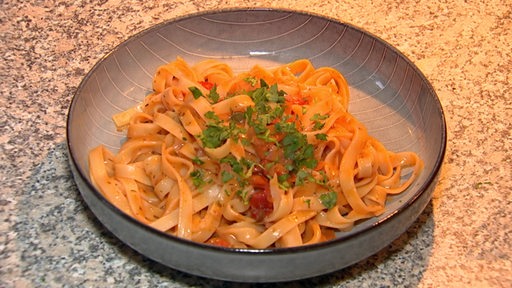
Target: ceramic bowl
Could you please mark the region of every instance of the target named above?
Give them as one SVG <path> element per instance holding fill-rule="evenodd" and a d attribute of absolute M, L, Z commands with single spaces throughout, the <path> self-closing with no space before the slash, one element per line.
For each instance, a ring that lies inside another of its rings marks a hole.
<path fill-rule="evenodd" d="M 327 273 L 344 268 L 381 250 L 404 232 L 417 218 L 429 202 L 444 155 L 446 143 L 446 126 L 442 108 L 434 90 L 419 69 L 400 52 L 379 38 L 351 25 L 317 15 L 296 11 L 265 9 L 230 9 L 190 15 L 170 20 L 143 31 L 120 44 L 97 63 L 81 82 L 72 101 L 67 121 L 67 137 L 70 163 L 77 185 L 88 206 L 105 227 L 125 243 L 144 255 L 172 268 L 201 276 L 225 280 L 247 282 L 275 282 L 301 279 Z M 90 149 L 100 144 L 115 152 L 125 136 L 116 131 L 111 119 L 112 115 L 135 105 L 151 90 L 152 77 L 157 67 L 178 57 L 192 63 L 209 58 L 219 59 L 231 65 L 237 73 L 257 63 L 267 68 L 301 58 L 309 58 L 316 67 L 329 66 L 341 71 L 350 85 L 351 98 L 349 111 L 366 125 L 370 133 L 392 151 L 415 151 L 425 162 L 424 170 L 419 178 L 407 191 L 390 199 L 385 214 L 360 223 L 350 232 L 338 233 L 334 240 L 320 244 L 302 247 L 252 250 L 213 247 L 176 238 L 150 228 L 125 215 L 105 200 L 90 183 L 87 156 Z"/>

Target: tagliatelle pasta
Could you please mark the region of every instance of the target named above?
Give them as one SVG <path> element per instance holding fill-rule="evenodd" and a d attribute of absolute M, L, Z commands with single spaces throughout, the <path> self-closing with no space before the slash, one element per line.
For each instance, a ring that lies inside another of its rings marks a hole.
<path fill-rule="evenodd" d="M 158 68 L 153 81 L 153 91 L 140 105 L 115 115 L 113 119 L 118 129 L 126 131 L 126 140 L 115 155 L 100 145 L 89 152 L 90 180 L 110 202 L 125 213 L 147 225 L 170 234 L 194 241 L 229 247 L 257 249 L 308 245 L 332 239 L 336 231 L 351 229 L 357 221 L 384 213 L 387 195 L 401 193 L 410 186 L 423 168 L 423 161 L 413 152 L 391 152 L 367 133 L 367 129 L 348 112 L 349 92 L 345 79 L 338 71 L 327 67 L 316 68 L 307 60 L 302 59 L 269 70 L 256 65 L 248 71 L 236 75 L 227 64 L 214 60 L 208 60 L 192 65 L 179 58 Z"/>

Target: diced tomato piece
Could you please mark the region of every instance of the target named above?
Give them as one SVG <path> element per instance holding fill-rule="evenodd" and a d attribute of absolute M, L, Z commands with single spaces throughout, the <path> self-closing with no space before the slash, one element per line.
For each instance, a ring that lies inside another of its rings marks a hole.
<path fill-rule="evenodd" d="M 249 204 L 250 204 L 250 216 L 257 221 L 261 221 L 266 216 L 273 212 L 273 206 L 272 199 L 269 188 L 262 190 L 256 190 L 256 192 L 252 194 Z"/>
<path fill-rule="evenodd" d="M 214 87 L 214 83 L 209 82 L 205 81 L 199 81 L 199 85 L 200 83 L 205 89 L 210 90 Z"/>
<path fill-rule="evenodd" d="M 217 237 L 212 237 L 206 242 L 209 244 L 222 247 L 227 247 L 227 248 L 231 247 L 231 245 L 227 240 Z"/>
<path fill-rule="evenodd" d="M 249 179 L 250 184 L 254 187 L 257 188 L 265 188 L 269 185 L 268 181 L 269 182 L 267 178 L 261 175 L 257 174 L 253 174 Z"/>

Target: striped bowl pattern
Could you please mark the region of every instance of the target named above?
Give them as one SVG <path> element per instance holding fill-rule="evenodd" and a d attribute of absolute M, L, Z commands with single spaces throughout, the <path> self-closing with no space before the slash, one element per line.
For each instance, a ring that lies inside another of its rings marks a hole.
<path fill-rule="evenodd" d="M 312 14 L 286 10 L 260 9 L 230 9 L 190 15 L 165 22 L 140 33 L 121 44 L 97 63 L 80 84 L 69 110 L 67 132 L 71 166 L 82 195 L 91 209 L 104 225 L 123 241 L 141 253 L 168 266 L 198 275 L 227 280 L 251 282 L 272 282 L 298 279 L 326 273 L 342 268 L 369 256 L 387 245 L 407 229 L 422 211 L 430 199 L 432 190 L 443 159 L 446 143 L 446 127 L 442 108 L 434 90 L 419 70 L 401 53 L 377 37 L 350 25 Z M 413 150 L 425 160 L 425 168 L 421 176 L 408 191 L 391 199 L 386 214 L 364 222 L 350 232 L 340 233 L 337 240 L 307 248 L 248 251 L 213 248 L 171 237 L 150 229 L 123 215 L 105 200 L 89 183 L 87 156 L 89 149 L 101 144 L 115 152 L 123 141 L 124 135 L 116 131 L 110 116 L 140 102 L 151 90 L 152 77 L 157 67 L 172 60 L 179 56 L 192 63 L 211 58 L 226 62 L 239 72 L 257 63 L 269 68 L 301 58 L 309 58 L 316 67 L 329 66 L 339 70 L 346 78 L 350 86 L 351 97 L 349 111 L 368 127 L 370 134 L 378 139 L 389 149 L 395 151 Z M 323 264 L 312 267 L 309 263 L 316 260 Z"/>

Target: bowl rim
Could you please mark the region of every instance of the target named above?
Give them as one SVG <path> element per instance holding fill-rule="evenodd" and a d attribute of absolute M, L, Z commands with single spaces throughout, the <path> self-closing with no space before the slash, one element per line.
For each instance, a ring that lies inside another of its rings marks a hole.
<path fill-rule="evenodd" d="M 406 210 L 424 193 L 428 190 L 438 176 L 446 154 L 447 138 L 447 128 L 445 114 L 440 100 L 431 83 L 416 65 L 404 54 L 385 40 L 362 28 L 336 18 L 308 11 L 285 8 L 255 7 L 237 7 L 231 8 L 212 9 L 176 16 L 150 26 L 126 38 L 97 60 L 80 82 L 70 102 L 66 118 L 66 141 L 69 161 L 76 169 L 75 177 L 80 177 L 94 196 L 120 217 L 148 233 L 174 241 L 182 245 L 225 253 L 256 255 L 281 255 L 321 249 L 333 246 L 366 233 L 376 227 L 388 222 Z M 395 53 L 410 66 L 425 85 L 437 108 L 441 122 L 441 146 L 431 172 L 413 195 L 388 215 L 372 224 L 362 229 L 349 234 L 340 236 L 328 241 L 313 244 L 294 247 L 257 249 L 251 248 L 229 248 L 200 243 L 178 237 L 150 227 L 127 215 L 107 200 L 92 184 L 87 175 L 78 164 L 70 141 L 72 112 L 77 104 L 77 99 L 94 72 L 108 57 L 129 43 L 138 39 L 153 31 L 179 21 L 210 15 L 234 12 L 279 12 L 297 14 L 324 19 L 337 25 L 345 26 L 360 32 L 380 42 Z"/>

